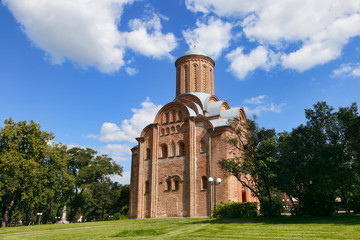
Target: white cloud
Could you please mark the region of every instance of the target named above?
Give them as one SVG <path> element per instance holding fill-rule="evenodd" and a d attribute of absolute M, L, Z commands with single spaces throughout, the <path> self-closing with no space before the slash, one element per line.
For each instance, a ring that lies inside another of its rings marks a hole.
<path fill-rule="evenodd" d="M 346 64 L 342 64 L 339 69 L 334 70 L 332 76 L 330 77 L 360 77 L 360 63 L 350 63 Z"/>
<path fill-rule="evenodd" d="M 88 134 L 84 137 L 91 139 L 97 139 L 100 137 L 98 135 L 92 134 Z"/>
<path fill-rule="evenodd" d="M 127 161 L 131 160 L 131 148 L 129 145 L 123 144 L 108 144 L 100 148 L 101 155 L 102 154 L 110 155 L 113 160 L 118 162 Z"/>
<path fill-rule="evenodd" d="M 138 70 L 134 68 L 130 67 L 126 67 L 125 70 L 127 73 L 128 74 L 131 76 L 133 76 L 137 74 L 138 72 Z"/>
<path fill-rule="evenodd" d="M 135 138 L 140 136 L 140 134 L 144 127 L 153 122 L 157 112 L 158 112 L 163 105 L 156 105 L 151 102 L 148 97 L 143 103 L 141 103 L 142 108 L 138 109 L 132 109 L 133 115 L 130 119 L 126 119 L 122 121 L 121 127 L 117 126 L 117 124 L 107 122 L 103 123 L 99 140 L 104 142 L 119 141 L 127 141 L 132 143 L 136 142 Z"/>
<path fill-rule="evenodd" d="M 65 61 L 68 60 L 84 68 L 89 67 L 93 67 L 105 73 L 110 73 L 118 70 L 127 64 L 124 60 L 126 49 L 130 48 L 135 51 L 146 56 L 158 58 L 164 56 L 168 56 L 170 52 L 176 47 L 176 40 L 172 33 L 165 34 L 161 33 L 161 26 L 159 17 L 154 14 L 154 18 L 146 24 L 138 19 L 130 21 L 133 32 L 123 32 L 119 31 L 121 16 L 123 12 L 124 5 L 132 4 L 135 0 L 108 0 L 104 1 L 94 0 L 81 0 L 77 1 L 69 0 L 2 0 L 2 3 L 6 5 L 20 24 L 24 32 L 35 46 L 45 51 L 47 57 L 52 64 L 61 64 Z M 132 74 L 135 72 L 127 70 L 128 73 Z"/>
<path fill-rule="evenodd" d="M 146 56 L 156 58 L 169 57 L 170 59 L 174 58 L 169 54 L 177 45 L 176 38 L 172 33 L 163 34 L 161 31 L 162 26 L 161 25 L 159 16 L 153 13 L 153 18 L 150 20 L 146 20 L 134 19 L 129 22 L 129 25 L 132 30 L 131 32 L 123 33 L 126 38 L 126 45 L 134 51 Z"/>
<path fill-rule="evenodd" d="M 341 53 L 343 46 L 348 43 L 350 38 L 360 35 L 360 1 L 356 0 L 319 0 L 315 1 L 311 0 L 289 0 L 285 1 L 277 0 L 250 1 L 246 0 L 186 0 L 187 7 L 192 11 L 207 14 L 214 13 L 222 17 L 229 17 L 237 22 L 240 21 L 244 35 L 249 40 L 265 46 L 274 46 L 277 50 L 276 55 L 282 55 L 279 62 L 284 68 L 290 68 L 299 71 L 304 71 L 317 65 L 324 64 L 339 57 Z M 246 69 L 253 70 L 263 66 L 264 60 L 264 56 L 261 62 L 244 67 L 239 70 L 239 67 L 230 67 L 240 78 L 246 76 Z M 236 62 L 238 58 L 234 57 L 230 59 Z"/>
<path fill-rule="evenodd" d="M 277 63 L 278 59 L 278 55 L 274 54 L 272 51 L 268 51 L 264 46 L 258 46 L 257 48 L 252 50 L 249 54 L 243 54 L 243 47 L 239 47 L 232 51 L 226 55 L 227 60 L 231 62 L 229 70 L 233 72 L 239 79 L 244 79 L 248 73 L 258 68 L 262 68 L 263 69 L 268 70 Z"/>
<path fill-rule="evenodd" d="M 250 116 L 254 115 L 259 116 L 264 112 L 271 112 L 280 113 L 282 109 L 282 108 L 285 104 L 284 103 L 280 104 L 276 104 L 272 102 L 267 102 L 267 96 L 265 95 L 260 95 L 260 96 L 249 98 L 251 99 L 245 99 L 244 102 L 245 103 L 253 105 L 257 105 L 251 108 L 244 106 L 245 111 L 248 116 Z"/>
<path fill-rule="evenodd" d="M 265 101 L 263 100 L 268 96 L 264 95 L 261 95 L 257 97 L 253 97 L 249 99 L 245 99 L 244 102 L 248 104 L 261 104 Z"/>
<path fill-rule="evenodd" d="M 232 36 L 231 31 L 232 27 L 230 23 L 224 22 L 219 19 L 211 18 L 205 23 L 198 21 L 196 23 L 197 28 L 192 30 L 188 29 L 182 32 L 183 35 L 188 45 L 191 46 L 195 38 L 198 43 L 199 49 L 207 52 L 205 53 L 217 60 L 223 50 L 229 46 L 229 42 Z"/>
<path fill-rule="evenodd" d="M 123 185 L 128 184 L 130 184 L 130 179 L 131 175 L 130 171 L 127 171 L 122 173 L 122 176 L 116 175 L 112 175 L 111 178 L 112 181 L 117 182 Z"/>

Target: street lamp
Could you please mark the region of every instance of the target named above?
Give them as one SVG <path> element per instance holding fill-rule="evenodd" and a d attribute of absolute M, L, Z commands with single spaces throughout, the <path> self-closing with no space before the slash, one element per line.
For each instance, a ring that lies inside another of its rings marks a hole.
<path fill-rule="evenodd" d="M 216 182 L 215 183 L 214 178 L 210 177 L 209 178 L 208 180 L 211 186 L 212 184 L 214 187 L 214 198 L 213 196 L 214 202 L 214 204 L 213 211 L 216 207 L 216 185 L 219 185 L 221 182 L 221 178 L 217 178 Z"/>
<path fill-rule="evenodd" d="M 37 213 L 38 219 L 38 225 L 40 225 L 41 221 L 41 217 L 43 213 Z"/>

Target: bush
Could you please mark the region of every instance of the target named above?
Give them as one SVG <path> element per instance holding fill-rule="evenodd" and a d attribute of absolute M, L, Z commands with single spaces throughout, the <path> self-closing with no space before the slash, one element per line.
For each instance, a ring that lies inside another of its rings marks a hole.
<path fill-rule="evenodd" d="M 216 218 L 231 218 L 250 217 L 257 216 L 257 203 L 253 203 L 247 202 L 244 203 L 240 202 L 231 202 L 227 203 L 221 203 L 217 205 L 213 212 L 213 217 Z"/>
<path fill-rule="evenodd" d="M 124 220 L 129 218 L 125 215 L 123 215 L 119 212 L 115 213 L 113 216 L 113 220 Z"/>

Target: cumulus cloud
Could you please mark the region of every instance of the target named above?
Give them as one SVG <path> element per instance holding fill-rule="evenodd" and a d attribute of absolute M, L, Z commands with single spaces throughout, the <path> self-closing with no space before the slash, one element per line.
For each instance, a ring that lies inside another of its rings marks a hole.
<path fill-rule="evenodd" d="M 100 148 L 101 155 L 102 154 L 110 155 L 112 158 L 114 160 L 118 162 L 125 161 L 127 161 L 131 159 L 131 150 L 130 152 L 131 147 L 129 145 L 125 144 L 108 144 Z"/>
<path fill-rule="evenodd" d="M 160 109 L 163 105 L 156 105 L 151 102 L 149 98 L 148 98 L 141 104 L 142 108 L 138 109 L 132 109 L 133 115 L 130 119 L 126 119 L 122 121 L 121 128 L 115 123 L 111 123 L 107 122 L 103 123 L 99 140 L 103 142 L 121 141 L 136 142 L 135 138 L 140 136 L 140 134 L 143 128 L 154 121 L 156 114 Z"/>
<path fill-rule="evenodd" d="M 134 68 L 130 67 L 126 67 L 125 70 L 127 73 L 128 74 L 131 76 L 133 76 L 137 74 L 138 72 L 138 70 Z"/>
<path fill-rule="evenodd" d="M 36 47 L 44 50 L 49 61 L 53 64 L 62 64 L 64 61 L 69 60 L 78 65 L 84 68 L 89 67 L 93 67 L 105 73 L 110 73 L 118 70 L 126 65 L 125 56 L 126 49 L 130 48 L 135 51 L 146 56 L 158 58 L 164 56 L 168 56 L 170 52 L 176 47 L 176 41 L 174 37 L 171 33 L 165 34 L 161 33 L 161 26 L 159 17 L 155 14 L 152 20 L 145 24 L 137 18 L 129 22 L 132 27 L 132 31 L 128 32 L 122 32 L 118 29 L 123 11 L 124 5 L 132 4 L 135 0 L 109 0 L 105 1 L 89 0 L 82 0 L 78 1 L 66 0 L 59 1 L 55 0 L 2 0 L 2 3 L 6 5 L 16 19 L 21 25 L 23 31 Z M 133 75 L 134 71 L 127 71 L 129 73 Z M 154 42 L 160 43 L 157 47 Z"/>
<path fill-rule="evenodd" d="M 254 115 L 259 116 L 264 112 L 271 112 L 280 113 L 282 109 L 282 108 L 285 104 L 284 103 L 280 104 L 276 104 L 272 102 L 268 102 L 267 99 L 268 97 L 265 95 L 260 95 L 260 96 L 249 98 L 251 99 L 246 99 L 245 98 L 244 103 L 252 105 L 252 107 L 244 106 L 244 109 L 247 115 L 250 116 Z"/>
<path fill-rule="evenodd" d="M 126 171 L 122 173 L 122 176 L 116 175 L 112 175 L 111 178 L 112 181 L 117 182 L 123 185 L 127 184 L 131 184 L 130 183 L 131 172 L 130 171 Z"/>
<path fill-rule="evenodd" d="M 152 19 L 148 20 L 134 19 L 129 22 L 129 26 L 133 30 L 124 34 L 126 38 L 126 45 L 134 51 L 146 56 L 151 57 L 157 58 L 168 57 L 172 59 L 172 57 L 169 53 L 177 46 L 176 37 L 171 33 L 164 34 L 161 32 L 162 26 L 160 22 L 160 18 L 158 15 L 154 14 Z"/>
<path fill-rule="evenodd" d="M 221 1 L 213 0 L 186 0 L 186 4 L 188 9 L 194 12 L 201 12 L 205 14 L 215 13 L 219 16 L 240 21 L 244 35 L 249 41 L 253 41 L 264 46 L 273 46 L 281 56 L 279 64 L 285 68 L 294 69 L 298 71 L 304 71 L 317 65 L 324 64 L 339 57 L 341 54 L 343 46 L 348 43 L 350 38 L 360 35 L 360 2 L 357 0 L 346 0 L 342 1 L 330 0 L 320 0 L 316 1 L 310 0 L 290 0 L 286 1 L 274 0 L 255 1 L 239 0 L 225 0 Z M 262 57 L 257 64 L 245 67 L 240 71 L 236 68 L 231 67 L 231 70 L 235 72 L 237 76 L 242 77 L 246 76 L 246 69 L 250 70 L 263 67 L 264 57 Z M 236 57 L 230 59 L 236 61 Z"/>
<path fill-rule="evenodd" d="M 230 23 L 224 22 L 220 19 L 210 18 L 206 23 L 199 21 L 196 22 L 196 29 L 188 29 L 182 32 L 183 35 L 188 45 L 192 46 L 194 38 L 198 42 L 199 48 L 204 51 L 210 56 L 215 59 L 219 57 L 222 51 L 229 46 L 229 43 L 232 36 L 231 31 L 232 27 Z"/>
<path fill-rule="evenodd" d="M 272 51 L 268 51 L 264 46 L 259 46 L 254 49 L 248 54 L 243 54 L 243 47 L 239 47 L 232 51 L 226 55 L 227 60 L 231 62 L 229 70 L 235 74 L 239 79 L 244 79 L 248 73 L 258 68 L 262 68 L 263 69 L 268 70 L 277 63 L 278 59 L 278 55 L 274 54 Z"/>
<path fill-rule="evenodd" d="M 338 69 L 334 70 L 332 76 L 330 77 L 339 77 L 343 78 L 350 77 L 360 77 L 360 63 L 348 63 L 346 64 L 342 64 Z"/>
<path fill-rule="evenodd" d="M 268 96 L 264 95 L 261 95 L 257 97 L 253 97 L 249 99 L 245 99 L 244 102 L 244 103 L 251 104 L 261 104 L 265 101 L 263 100 Z"/>

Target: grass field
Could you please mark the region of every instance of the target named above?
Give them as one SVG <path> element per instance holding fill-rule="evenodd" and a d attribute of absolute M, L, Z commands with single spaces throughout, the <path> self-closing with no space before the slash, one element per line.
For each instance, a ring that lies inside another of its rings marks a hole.
<path fill-rule="evenodd" d="M 129 220 L 100 222 L 70 224 L 62 225 L 48 225 L 8 228 L 0 229 L 0 239 L 71 239 L 71 240 L 84 239 L 193 239 L 288 239 L 360 239 L 360 216 L 338 216 L 329 218 L 286 217 L 272 218 L 264 218 L 260 217 L 234 220 L 217 220 L 206 218 L 184 218 Z"/>

